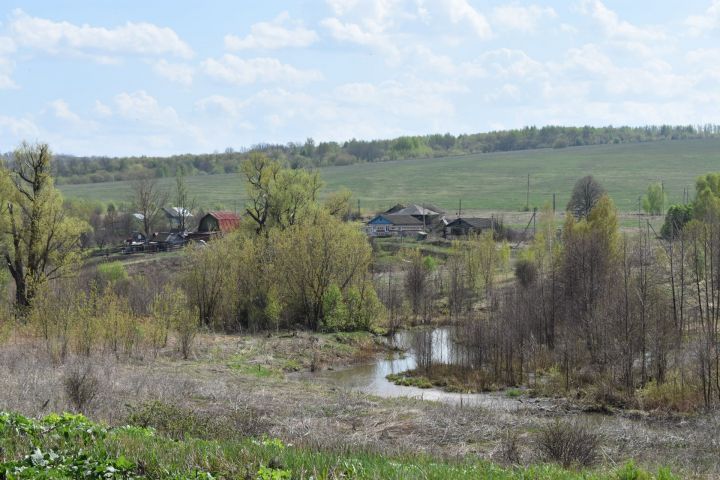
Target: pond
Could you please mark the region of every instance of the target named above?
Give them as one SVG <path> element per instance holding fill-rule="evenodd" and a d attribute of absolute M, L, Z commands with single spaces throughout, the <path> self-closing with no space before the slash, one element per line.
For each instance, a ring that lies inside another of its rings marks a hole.
<path fill-rule="evenodd" d="M 472 405 L 495 409 L 510 410 L 521 408 L 549 406 L 551 402 L 533 399 L 510 398 L 503 392 L 468 394 L 446 392 L 437 388 L 423 389 L 415 387 L 397 385 L 387 380 L 386 375 L 399 373 L 415 368 L 417 364 L 417 353 L 418 335 L 431 338 L 433 363 L 453 363 L 458 356 L 463 355 L 464 348 L 456 342 L 453 327 L 444 327 L 426 331 L 411 330 L 398 332 L 387 342 L 406 351 L 402 353 L 395 353 L 367 364 L 357 365 L 338 370 L 325 371 L 312 374 L 312 378 L 329 383 L 339 388 L 349 389 L 383 397 L 409 397 L 461 405 Z"/>

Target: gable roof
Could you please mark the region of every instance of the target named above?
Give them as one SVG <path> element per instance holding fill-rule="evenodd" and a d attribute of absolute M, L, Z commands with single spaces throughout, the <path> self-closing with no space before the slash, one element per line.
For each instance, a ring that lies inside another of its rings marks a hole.
<path fill-rule="evenodd" d="M 465 226 L 477 229 L 482 229 L 491 228 L 493 224 L 493 218 L 471 217 L 459 217 L 448 224 L 447 227 L 454 227 Z"/>
<path fill-rule="evenodd" d="M 177 219 L 181 218 L 182 215 L 187 218 L 193 216 L 189 209 L 178 207 L 163 207 L 163 210 L 168 218 Z"/>
<path fill-rule="evenodd" d="M 380 214 L 368 222 L 368 224 L 377 224 L 388 223 L 394 225 L 422 225 L 421 221 L 414 217 L 409 215 L 391 214 Z"/>
<path fill-rule="evenodd" d="M 413 204 L 394 213 L 397 215 L 415 215 L 424 216 L 439 215 L 439 212 L 417 204 Z"/>
<path fill-rule="evenodd" d="M 406 205 L 405 205 L 399 203 L 382 213 L 387 214 L 394 214 L 401 210 L 406 208 Z"/>
<path fill-rule="evenodd" d="M 235 229 L 239 227 L 240 223 L 240 217 L 233 212 L 225 211 L 209 211 L 204 218 L 210 216 L 217 220 L 220 231 L 227 232 Z M 201 219 L 201 224 L 203 223 Z"/>

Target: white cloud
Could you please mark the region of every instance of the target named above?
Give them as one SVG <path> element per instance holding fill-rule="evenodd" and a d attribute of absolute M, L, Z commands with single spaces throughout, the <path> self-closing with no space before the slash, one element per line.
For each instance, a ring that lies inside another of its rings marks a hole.
<path fill-rule="evenodd" d="M 163 59 L 162 59 L 153 65 L 153 71 L 160 76 L 173 82 L 188 86 L 192 84 L 194 72 L 194 68 L 190 65 L 179 63 L 171 63 Z"/>
<path fill-rule="evenodd" d="M 306 28 L 300 24 L 293 25 L 290 21 L 290 17 L 287 12 L 283 12 L 270 22 L 260 22 L 255 24 L 250 27 L 250 33 L 243 38 L 235 35 L 226 35 L 224 39 L 225 47 L 230 50 L 255 49 L 276 49 L 288 47 L 306 47 L 316 42 L 319 38 L 316 32 Z"/>
<path fill-rule="evenodd" d="M 123 92 L 115 96 L 114 101 L 117 109 L 117 113 L 124 118 L 151 124 L 162 125 L 175 125 L 179 123 L 179 118 L 177 112 L 171 107 L 162 107 L 155 98 L 143 90 L 135 92 Z"/>
<path fill-rule="evenodd" d="M 701 35 L 720 27 L 720 0 L 713 0 L 710 5 L 702 15 L 690 15 L 685 19 L 685 23 L 689 28 L 692 35 Z"/>
<path fill-rule="evenodd" d="M 447 0 L 444 4 L 448 11 L 451 21 L 454 23 L 466 22 L 470 24 L 478 37 L 486 39 L 492 36 L 492 30 L 485 16 L 480 13 L 465 0 Z"/>
<path fill-rule="evenodd" d="M 24 139 L 27 140 L 34 140 L 38 138 L 40 130 L 34 122 L 29 118 L 19 118 L 2 115 L 0 113 L 0 140 L 5 148 L 10 143 L 17 143 Z"/>
<path fill-rule="evenodd" d="M 10 37 L 0 37 L 0 89 L 9 89 L 16 88 L 17 86 L 11 77 L 15 65 L 13 60 L 10 58 L 10 54 L 15 53 L 15 43 Z"/>
<path fill-rule="evenodd" d="M 583 5 L 583 12 L 588 14 L 598 22 L 608 37 L 639 42 L 644 41 L 657 41 L 665 38 L 666 34 L 661 28 L 652 26 L 646 27 L 639 27 L 628 22 L 620 19 L 616 12 L 609 9 L 599 0 L 584 0 Z"/>
<path fill-rule="evenodd" d="M 556 18 L 557 15 L 554 9 L 550 7 L 543 7 L 536 5 L 523 6 L 515 4 L 497 6 L 493 9 L 492 16 L 493 24 L 505 28 L 527 32 L 534 32 L 543 20 Z"/>
<path fill-rule="evenodd" d="M 101 100 L 96 100 L 94 106 L 93 110 L 95 114 L 101 117 L 109 117 L 113 114 L 111 107 L 100 101 Z"/>
<path fill-rule="evenodd" d="M 199 100 L 195 103 L 195 107 L 202 111 L 211 112 L 219 112 L 231 116 L 238 116 L 244 108 L 248 106 L 248 101 L 236 99 L 220 95 L 210 95 Z"/>
<path fill-rule="evenodd" d="M 505 78 L 510 77 L 515 78 L 528 79 L 548 76 L 547 68 L 540 62 L 535 60 L 527 55 L 524 51 L 515 49 L 502 48 L 495 50 L 489 51 L 480 56 L 479 63 L 492 72 L 499 78 Z"/>
<path fill-rule="evenodd" d="M 51 102 L 50 101 L 50 106 L 54 112 L 55 116 L 59 119 L 72 123 L 81 123 L 81 118 L 77 114 L 72 111 L 66 101 L 61 99 L 57 99 Z"/>
<path fill-rule="evenodd" d="M 232 84 L 241 86 L 248 85 L 258 82 L 291 83 L 303 83 L 321 79 L 322 75 L 318 71 L 310 70 L 301 70 L 289 65 L 285 64 L 274 58 L 256 58 L 246 60 L 231 54 L 226 54 L 218 59 L 210 58 L 203 62 L 203 68 L 206 74 L 213 78 Z"/>
<path fill-rule="evenodd" d="M 321 23 L 329 32 L 333 38 L 340 41 L 352 43 L 362 46 L 373 48 L 392 57 L 397 57 L 399 53 L 399 49 L 385 32 L 381 28 L 373 27 L 368 28 L 355 23 L 351 23 L 343 22 L 336 18 L 325 18 Z"/>
<path fill-rule="evenodd" d="M 64 53 L 89 55 L 100 61 L 112 61 L 112 56 L 120 54 L 153 55 L 163 55 L 167 54 L 188 58 L 193 55 L 192 49 L 170 28 L 157 26 L 150 23 L 136 23 L 128 22 L 124 25 L 113 28 L 91 26 L 87 24 L 77 25 L 64 21 L 59 22 L 31 16 L 18 9 L 14 13 L 8 26 L 16 43 L 21 46 L 32 48 L 54 54 Z"/>

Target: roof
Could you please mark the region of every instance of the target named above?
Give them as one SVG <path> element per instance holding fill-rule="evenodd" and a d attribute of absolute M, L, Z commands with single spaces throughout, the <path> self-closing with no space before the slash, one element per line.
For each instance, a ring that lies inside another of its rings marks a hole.
<path fill-rule="evenodd" d="M 463 223 L 470 227 L 478 229 L 491 228 L 493 224 L 493 218 L 469 217 L 461 217 L 454 220 L 447 225 L 448 227 L 461 226 Z"/>
<path fill-rule="evenodd" d="M 368 224 L 388 223 L 394 225 L 420 225 L 423 223 L 415 217 L 409 215 L 389 214 L 380 214 L 368 222 Z"/>
<path fill-rule="evenodd" d="M 240 223 L 240 217 L 233 212 L 225 211 L 211 211 L 206 214 L 206 216 L 211 216 L 217 220 L 219 225 L 220 231 L 225 232 L 233 230 L 239 227 Z"/>
<path fill-rule="evenodd" d="M 169 218 L 180 218 L 182 215 L 186 218 L 193 216 L 189 209 L 185 208 L 177 207 L 163 207 L 163 210 Z"/>
<path fill-rule="evenodd" d="M 421 215 L 419 216 L 426 215 L 424 216 L 439 215 L 440 212 L 415 204 L 413 204 L 394 213 L 397 215 Z"/>
<path fill-rule="evenodd" d="M 405 205 L 399 203 L 382 213 L 387 214 L 394 214 L 401 210 L 406 208 L 406 205 Z"/>

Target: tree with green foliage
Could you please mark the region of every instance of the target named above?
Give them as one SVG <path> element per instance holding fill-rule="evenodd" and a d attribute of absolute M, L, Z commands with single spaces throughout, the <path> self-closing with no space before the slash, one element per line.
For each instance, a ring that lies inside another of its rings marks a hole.
<path fill-rule="evenodd" d="M 692 204 L 686 205 L 673 205 L 669 207 L 663 224 L 661 228 L 661 234 L 664 239 L 675 239 L 682 231 L 686 224 L 692 220 L 694 215 L 694 208 Z"/>
<path fill-rule="evenodd" d="M 272 272 L 273 280 L 294 318 L 312 329 L 319 329 L 324 317 L 325 296 L 333 284 L 343 292 L 356 285 L 361 291 L 369 292 L 372 287 L 363 288 L 366 282 L 372 251 L 365 235 L 355 225 L 343 222 L 321 211 L 315 221 L 294 225 L 284 230 L 274 228 L 268 240 L 273 252 L 272 260 Z"/>
<path fill-rule="evenodd" d="M 694 202 L 694 209 L 693 211 L 695 219 L 704 220 L 717 216 L 720 211 L 720 173 L 709 173 L 698 178 L 696 182 L 696 198 Z"/>
<path fill-rule="evenodd" d="M 246 190 L 249 200 L 246 210 L 247 214 L 255 224 L 256 233 L 267 233 L 269 227 L 277 226 L 282 229 L 287 228 L 298 223 L 305 217 L 310 214 L 317 205 L 317 198 L 322 185 L 319 174 L 302 169 L 293 169 L 283 168 L 280 163 L 261 153 L 253 153 L 242 163 L 241 168 L 246 181 Z"/>
<path fill-rule="evenodd" d="M 650 215 L 660 215 L 664 212 L 664 207 L 667 201 L 667 196 L 665 193 L 662 183 L 658 182 L 649 185 L 646 194 L 643 196 L 642 201 L 643 210 Z"/>
<path fill-rule="evenodd" d="M 49 280 L 67 275 L 77 267 L 82 253 L 80 249 L 80 236 L 90 230 L 87 223 L 67 215 L 60 192 L 54 187 L 51 175 L 52 155 L 48 145 L 23 143 L 14 153 L 12 163 L 0 166 L 0 247 L 7 267 L 16 284 L 15 299 L 17 308 L 24 309 L 29 307 L 40 286 Z"/>

